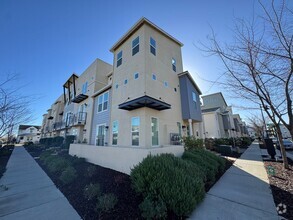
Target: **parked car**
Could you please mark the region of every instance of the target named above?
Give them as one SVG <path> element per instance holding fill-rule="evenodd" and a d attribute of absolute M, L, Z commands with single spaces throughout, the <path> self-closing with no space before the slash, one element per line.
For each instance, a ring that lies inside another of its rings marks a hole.
<path fill-rule="evenodd" d="M 292 150 L 293 148 L 293 144 L 292 140 L 287 139 L 283 139 L 283 144 L 285 149 L 288 150 Z"/>
<path fill-rule="evenodd" d="M 283 139 L 283 144 L 285 149 L 288 150 L 293 150 L 293 144 L 292 140 L 288 139 Z M 280 146 L 277 140 L 276 145 L 277 149 L 281 150 L 280 149 Z"/>

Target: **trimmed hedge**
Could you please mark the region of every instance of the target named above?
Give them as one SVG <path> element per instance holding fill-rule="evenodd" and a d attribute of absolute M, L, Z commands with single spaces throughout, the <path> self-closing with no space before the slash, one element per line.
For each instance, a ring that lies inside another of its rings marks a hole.
<path fill-rule="evenodd" d="M 141 163 L 133 168 L 131 172 L 131 178 L 134 188 L 138 193 L 142 194 L 145 199 L 143 203 L 140 206 L 143 212 L 144 218 L 152 218 L 166 215 L 164 207 L 176 214 L 178 216 L 188 216 L 200 202 L 201 202 L 205 195 L 203 179 L 203 174 L 201 170 L 191 162 L 185 161 L 170 154 L 162 154 L 158 156 L 154 156 L 150 155 L 144 159 Z M 148 215 L 147 211 L 150 207 L 156 210 L 161 210 Z"/>
<path fill-rule="evenodd" d="M 199 139 L 194 137 L 195 136 L 188 136 L 183 138 L 184 144 L 184 149 L 187 150 L 195 149 L 199 148 L 203 148 L 203 143 L 204 143 L 203 139 Z"/>

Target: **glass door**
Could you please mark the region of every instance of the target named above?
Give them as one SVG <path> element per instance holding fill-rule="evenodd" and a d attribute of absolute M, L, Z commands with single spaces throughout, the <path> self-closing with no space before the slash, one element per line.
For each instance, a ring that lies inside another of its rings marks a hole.
<path fill-rule="evenodd" d="M 152 146 L 156 146 L 159 145 L 158 134 L 158 120 L 157 118 L 153 118 L 152 116 L 151 120 L 151 124 L 152 138 Z"/>
<path fill-rule="evenodd" d="M 97 125 L 96 142 L 96 146 L 104 146 L 105 144 L 105 137 L 106 136 L 105 132 L 106 134 L 105 129 L 105 125 Z"/>

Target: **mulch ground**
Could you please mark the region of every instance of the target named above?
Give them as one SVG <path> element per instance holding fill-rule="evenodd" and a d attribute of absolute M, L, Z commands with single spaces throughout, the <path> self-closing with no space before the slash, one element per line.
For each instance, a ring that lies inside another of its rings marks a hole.
<path fill-rule="evenodd" d="M 276 205 L 276 207 L 280 204 L 286 205 L 286 209 L 284 215 L 279 212 L 280 213 L 278 214 L 287 219 L 293 219 L 293 161 L 289 159 L 288 158 L 289 165 L 289 169 L 284 169 L 283 167 L 283 163 L 281 162 L 274 162 L 264 161 L 265 166 L 267 170 L 270 184 L 272 190 L 274 201 Z M 281 205 L 280 206 L 280 211 L 283 211 Z"/>
<path fill-rule="evenodd" d="M 6 170 L 6 166 L 11 155 L 14 148 L 14 146 L 5 146 L 0 148 L 0 179 Z"/>

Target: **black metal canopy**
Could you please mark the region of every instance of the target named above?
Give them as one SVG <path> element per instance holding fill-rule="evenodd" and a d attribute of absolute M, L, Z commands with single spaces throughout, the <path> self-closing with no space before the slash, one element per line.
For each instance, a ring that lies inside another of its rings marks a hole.
<path fill-rule="evenodd" d="M 156 99 L 149 96 L 143 96 L 133 100 L 123 103 L 119 105 L 119 109 L 122 109 L 130 111 L 133 110 L 143 107 L 146 107 L 154 109 L 159 111 L 169 109 L 171 108 L 171 105 L 162 101 Z"/>
<path fill-rule="evenodd" d="M 83 94 L 79 94 L 79 95 L 73 98 L 72 101 L 72 102 L 77 103 L 79 103 L 88 98 L 88 96 Z"/>

